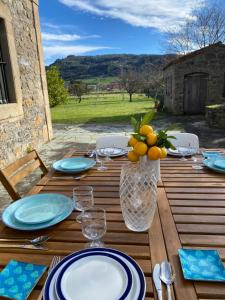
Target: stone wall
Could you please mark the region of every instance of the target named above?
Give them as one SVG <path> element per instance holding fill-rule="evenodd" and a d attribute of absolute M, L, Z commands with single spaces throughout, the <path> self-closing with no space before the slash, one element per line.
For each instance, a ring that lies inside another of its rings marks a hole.
<path fill-rule="evenodd" d="M 0 0 L 0 8 L 11 13 L 11 22 L 14 40 L 16 52 L 14 54 L 18 64 L 18 74 L 20 82 L 22 109 L 22 114 L 16 117 L 10 117 L 6 119 L 1 115 L 1 111 L 10 107 L 11 104 L 4 104 L 0 105 L 0 168 L 15 160 L 25 154 L 28 147 L 38 148 L 42 144 L 52 138 L 52 131 L 45 72 L 43 57 L 38 10 L 38 0 Z M 0 15 L 0 17 L 4 17 L 4 15 Z"/>
<path fill-rule="evenodd" d="M 165 105 L 168 111 L 178 115 L 184 112 L 183 108 L 184 98 L 184 81 L 185 75 L 196 73 L 208 73 L 208 93 L 206 101 L 205 99 L 205 104 L 208 105 L 217 103 L 221 103 L 225 101 L 224 87 L 225 73 L 225 45 L 218 43 L 217 44 L 201 49 L 195 52 L 191 53 L 187 55 L 182 58 L 176 60 L 170 64 L 164 70 L 164 78 L 173 75 L 173 86 L 172 99 L 165 94 Z"/>
<path fill-rule="evenodd" d="M 215 105 L 207 106 L 206 108 L 206 112 L 205 116 L 207 124 L 211 127 L 221 128 L 225 128 L 225 104 L 221 104 L 219 105 Z"/>

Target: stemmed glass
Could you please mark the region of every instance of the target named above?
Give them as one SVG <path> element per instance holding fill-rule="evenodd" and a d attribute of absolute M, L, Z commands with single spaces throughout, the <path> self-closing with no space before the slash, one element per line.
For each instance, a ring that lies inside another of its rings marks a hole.
<path fill-rule="evenodd" d="M 104 162 L 105 158 L 104 157 L 100 157 L 98 153 L 98 152 L 97 148 L 95 152 L 96 154 L 96 162 L 101 164 L 100 165 L 100 166 L 97 167 L 97 170 L 102 171 L 104 171 L 108 169 L 105 165 L 104 167 Z"/>
<path fill-rule="evenodd" d="M 178 152 L 180 153 L 182 157 L 178 160 L 183 161 L 187 161 L 187 158 L 186 160 L 185 156 L 187 153 L 188 152 L 184 149 L 185 148 L 180 146 L 178 147 L 177 148 Z"/>
<path fill-rule="evenodd" d="M 90 240 L 92 241 L 85 246 L 89 248 L 98 247 L 104 247 L 104 243 L 100 240 L 104 235 L 105 234 L 107 229 L 106 222 L 106 213 L 104 209 L 98 208 L 93 207 L 84 211 L 82 215 L 82 232 L 85 237 Z"/>
<path fill-rule="evenodd" d="M 90 186 L 78 186 L 73 189 L 73 198 L 75 205 L 76 210 L 83 212 L 75 218 L 78 223 L 81 223 L 81 219 L 84 211 L 85 210 L 92 207 L 94 205 L 93 188 Z"/>

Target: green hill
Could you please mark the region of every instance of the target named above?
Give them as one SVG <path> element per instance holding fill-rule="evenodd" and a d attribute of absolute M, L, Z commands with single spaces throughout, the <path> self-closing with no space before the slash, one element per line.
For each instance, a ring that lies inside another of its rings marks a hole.
<path fill-rule="evenodd" d="M 58 66 L 61 74 L 64 80 L 75 80 L 79 79 L 86 80 L 94 78 L 117 77 L 120 75 L 123 69 L 132 68 L 138 71 L 149 66 L 150 69 L 153 66 L 157 67 L 161 67 L 165 64 L 165 60 L 169 58 L 170 59 L 174 57 L 174 55 L 138 55 L 123 54 L 119 55 L 108 55 L 86 56 L 78 56 L 70 55 L 63 59 L 58 59 L 51 65 Z"/>

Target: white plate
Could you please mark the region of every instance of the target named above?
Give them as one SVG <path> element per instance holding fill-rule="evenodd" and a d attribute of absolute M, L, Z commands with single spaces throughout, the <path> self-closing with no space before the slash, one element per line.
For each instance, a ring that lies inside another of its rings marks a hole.
<path fill-rule="evenodd" d="M 196 151 L 195 150 L 184 147 L 179 147 L 179 149 L 175 149 L 175 150 L 169 148 L 168 150 L 168 154 L 172 156 L 178 157 L 185 156 L 183 157 L 187 156 L 190 156 L 196 154 Z M 180 149 L 183 153 L 184 150 L 184 154 L 179 151 Z"/>
<path fill-rule="evenodd" d="M 73 258 L 83 254 L 83 253 L 96 252 L 101 252 L 113 254 L 113 255 L 118 257 L 126 263 L 130 270 L 132 274 L 132 285 L 131 290 L 126 300 L 142 300 L 145 298 L 146 284 L 143 272 L 134 260 L 125 254 L 119 251 L 113 249 L 103 248 L 95 248 L 93 249 L 88 249 L 77 252 L 70 255 L 64 258 L 51 272 L 45 284 L 44 295 L 44 300 L 61 300 L 56 296 L 55 284 L 58 277 L 61 271 L 68 261 L 72 260 Z"/>
<path fill-rule="evenodd" d="M 127 150 L 126 150 L 122 148 L 112 147 L 108 147 L 110 148 L 103 148 L 97 149 L 97 153 L 100 157 L 101 156 L 105 157 L 109 155 L 111 157 L 116 157 L 121 156 L 127 153 Z"/>
<path fill-rule="evenodd" d="M 64 300 L 83 300 L 87 299 L 110 300 L 126 299 L 126 297 L 129 293 L 132 285 L 132 277 L 130 269 L 127 266 L 120 258 L 110 254 L 110 253 L 97 252 L 91 253 L 89 252 L 74 258 L 67 263 L 62 270 L 59 275 L 56 282 L 56 287 L 58 298 Z"/>

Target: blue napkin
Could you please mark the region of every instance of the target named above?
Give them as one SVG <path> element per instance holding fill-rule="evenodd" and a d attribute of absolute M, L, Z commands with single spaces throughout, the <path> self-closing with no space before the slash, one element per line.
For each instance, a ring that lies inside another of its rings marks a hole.
<path fill-rule="evenodd" d="M 5 268 L 4 268 L 0 274 L 0 296 L 4 296 L 18 300 L 26 300 L 29 295 L 45 271 L 46 270 L 46 266 L 22 262 L 14 260 L 11 260 Z"/>

